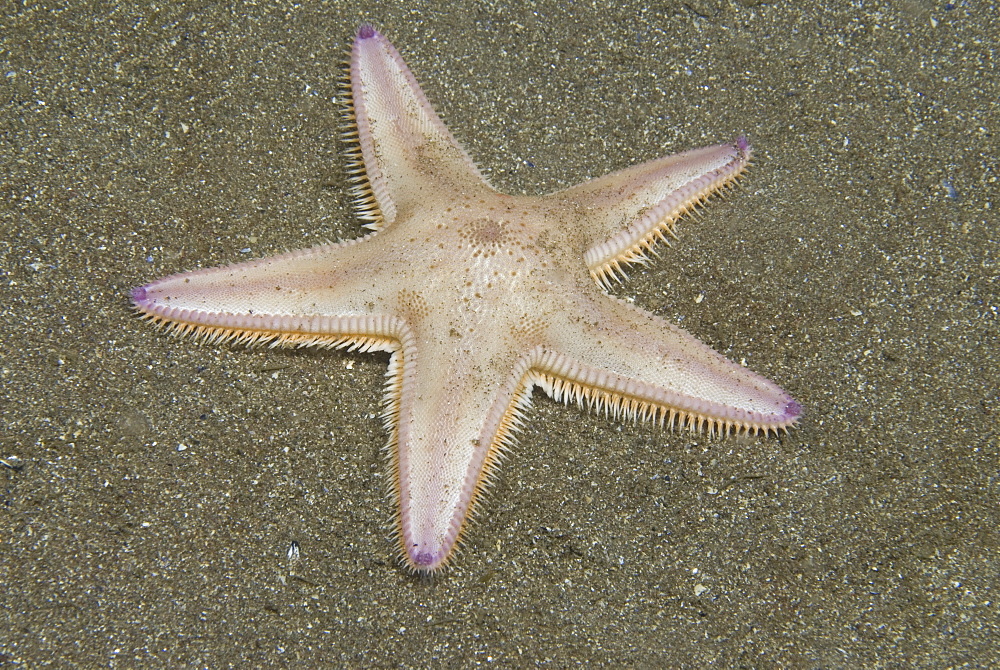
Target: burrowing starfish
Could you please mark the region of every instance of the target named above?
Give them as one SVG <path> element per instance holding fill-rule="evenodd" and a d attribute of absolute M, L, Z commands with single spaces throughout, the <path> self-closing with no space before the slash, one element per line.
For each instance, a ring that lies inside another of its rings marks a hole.
<path fill-rule="evenodd" d="M 673 233 L 676 220 L 737 179 L 751 158 L 746 139 L 660 158 L 542 197 L 511 196 L 494 190 L 436 114 L 395 48 L 371 26 L 362 24 L 352 47 L 347 114 L 356 205 L 371 233 L 362 238 L 224 267 L 174 275 L 132 290 L 133 307 L 148 320 L 213 343 L 225 341 L 288 347 L 319 346 L 391 352 L 383 418 L 387 430 L 399 554 L 417 572 L 435 572 L 451 558 L 472 511 L 512 441 L 536 384 L 552 397 L 621 418 L 718 433 L 775 433 L 796 423 L 801 406 L 775 384 L 728 360 L 677 327 L 604 291 L 610 282 L 621 279 L 628 264 L 645 263 L 652 246 Z"/>

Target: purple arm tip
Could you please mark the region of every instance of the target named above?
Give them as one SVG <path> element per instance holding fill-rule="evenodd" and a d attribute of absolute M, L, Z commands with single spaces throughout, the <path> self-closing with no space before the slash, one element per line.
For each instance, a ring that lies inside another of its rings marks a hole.
<path fill-rule="evenodd" d="M 357 37 L 360 40 L 365 40 L 373 38 L 377 33 L 375 29 L 372 25 L 367 23 L 362 23 L 358 30 Z"/>
<path fill-rule="evenodd" d="M 749 148 L 749 142 L 746 136 L 741 134 L 736 138 L 735 143 L 736 148 L 742 153 L 745 153 Z"/>
<path fill-rule="evenodd" d="M 146 301 L 147 297 L 147 292 L 145 286 L 142 286 L 131 289 L 131 297 L 132 301 L 136 304 Z"/>

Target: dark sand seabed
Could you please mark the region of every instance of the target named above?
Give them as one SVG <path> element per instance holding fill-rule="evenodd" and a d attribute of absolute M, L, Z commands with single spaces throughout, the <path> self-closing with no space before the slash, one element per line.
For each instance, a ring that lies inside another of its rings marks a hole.
<path fill-rule="evenodd" d="M 160 3 L 158 7 L 51 10 L 29 3 L 5 3 L 0 20 L 0 597 L 0 667 L 517 666 L 537 664 L 654 667 L 986 667 L 1000 661 L 1000 476 L 998 311 L 998 6 L 991 2 L 776 2 L 713 0 L 617 4 L 543 1 L 522 4 L 416 3 L 402 11 L 395 2 L 264 3 L 232 12 L 219 3 Z M 165 336 L 130 315 L 126 291 L 157 276 L 360 234 L 347 192 L 335 97 L 346 45 L 361 20 L 371 19 L 399 47 L 445 120 L 500 187 L 512 192 L 544 192 L 669 152 L 750 135 L 757 160 L 741 188 L 681 225 L 679 241 L 617 291 L 789 389 L 806 408 L 801 427 L 778 439 L 713 439 L 606 420 L 537 396 L 525 431 L 452 569 L 432 581 L 413 578 L 393 559 L 378 413 L 387 356 L 209 346 Z"/>

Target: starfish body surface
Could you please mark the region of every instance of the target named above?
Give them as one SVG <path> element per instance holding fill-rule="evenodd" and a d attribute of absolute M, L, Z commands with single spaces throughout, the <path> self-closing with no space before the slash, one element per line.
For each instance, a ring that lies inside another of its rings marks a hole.
<path fill-rule="evenodd" d="M 400 556 L 413 571 L 430 572 L 442 567 L 453 554 L 473 509 L 514 437 L 535 385 L 557 400 L 576 403 L 610 415 L 715 432 L 777 432 L 794 424 L 801 406 L 774 383 L 730 361 L 679 328 L 606 292 L 628 264 L 645 262 L 653 245 L 671 235 L 677 219 L 735 180 L 749 162 L 751 150 L 745 139 L 657 159 L 545 196 L 515 196 L 496 192 L 438 117 L 395 48 L 370 25 L 358 30 L 350 57 L 346 118 L 357 207 L 371 232 L 360 239 L 324 245 L 240 264 L 176 274 L 132 290 L 133 307 L 146 319 L 211 342 L 267 343 L 287 347 L 314 346 L 390 352 L 384 413 Z"/>

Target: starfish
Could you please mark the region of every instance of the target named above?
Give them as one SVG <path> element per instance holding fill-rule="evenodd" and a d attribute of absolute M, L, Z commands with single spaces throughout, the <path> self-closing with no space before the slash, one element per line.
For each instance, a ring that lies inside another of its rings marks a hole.
<path fill-rule="evenodd" d="M 176 274 L 131 290 L 132 305 L 144 319 L 203 341 L 390 352 L 383 416 L 396 510 L 395 533 L 400 558 L 416 573 L 432 573 L 452 558 L 471 513 L 512 445 L 535 385 L 554 398 L 611 416 L 712 433 L 777 433 L 796 423 L 801 406 L 777 385 L 718 354 L 681 329 L 606 292 L 631 264 L 646 263 L 655 245 L 673 235 L 677 220 L 735 181 L 751 160 L 751 148 L 745 138 L 650 161 L 545 196 L 515 196 L 496 192 L 437 115 L 394 46 L 369 24 L 360 26 L 352 48 L 344 100 L 351 175 L 358 213 L 371 231 L 363 237 L 228 266 Z"/>

